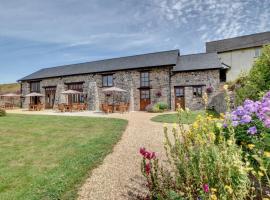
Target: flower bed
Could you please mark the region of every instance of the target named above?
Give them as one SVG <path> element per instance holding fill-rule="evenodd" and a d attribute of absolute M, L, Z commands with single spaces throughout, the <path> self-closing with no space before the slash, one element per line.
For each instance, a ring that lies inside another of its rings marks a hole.
<path fill-rule="evenodd" d="M 172 137 L 169 136 L 167 125 L 164 128 L 165 137 L 164 146 L 166 153 L 166 162 L 160 162 L 156 153 L 149 151 L 144 148 L 140 148 L 140 154 L 143 156 L 141 170 L 146 179 L 148 188 L 150 193 L 149 199 L 230 199 L 234 200 L 249 199 L 268 199 L 270 196 L 269 183 L 270 185 L 269 176 L 270 153 L 269 148 L 270 142 L 269 138 L 270 132 L 269 126 L 270 110 L 270 91 L 260 101 L 254 102 L 247 99 L 243 106 L 238 107 L 235 111 L 230 112 L 217 118 L 207 115 L 198 116 L 196 121 L 190 127 L 188 131 L 183 124 L 175 124 L 172 130 Z M 186 111 L 178 110 L 178 117 L 188 114 Z"/>

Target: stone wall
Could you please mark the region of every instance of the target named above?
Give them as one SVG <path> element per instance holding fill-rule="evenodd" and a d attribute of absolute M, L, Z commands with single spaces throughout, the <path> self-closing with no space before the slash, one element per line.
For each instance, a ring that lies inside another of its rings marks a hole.
<path fill-rule="evenodd" d="M 112 101 L 112 97 L 107 97 L 102 90 L 104 89 L 102 86 L 102 74 L 91 74 L 87 75 L 79 75 L 71 76 L 60 78 L 53 78 L 43 79 L 40 84 L 41 86 L 41 93 L 45 95 L 45 87 L 52 86 L 57 86 L 56 90 L 55 105 L 66 102 L 66 97 L 60 93 L 67 90 L 68 85 L 67 87 L 66 83 L 78 82 L 83 82 L 83 93 L 87 95 L 87 101 L 89 105 L 89 110 L 99 110 L 100 103 L 108 102 Z M 114 86 L 121 88 L 127 91 L 126 93 L 122 93 L 114 98 L 120 98 L 123 101 L 131 103 L 130 110 L 140 110 L 140 71 L 136 70 L 127 70 L 121 71 L 113 72 L 113 78 Z M 154 103 L 162 101 L 168 103 L 169 103 L 170 90 L 169 87 L 169 77 L 170 67 L 157 67 L 149 69 L 150 75 L 151 103 Z M 22 94 L 25 95 L 30 93 L 30 82 L 22 82 Z M 27 108 L 30 101 L 30 97 L 26 97 L 23 102 L 23 108 Z M 42 97 L 40 102 L 45 103 L 45 97 Z M 162 92 L 160 97 L 156 95 L 158 92 Z"/>
<path fill-rule="evenodd" d="M 193 92 L 193 86 L 199 85 L 203 85 L 203 93 L 205 92 L 207 87 L 211 86 L 213 88 L 213 92 L 209 95 L 209 101 L 211 101 L 211 99 L 219 89 L 220 82 L 219 75 L 219 70 L 202 70 L 204 71 L 184 72 L 178 72 L 174 74 L 171 78 L 171 95 L 172 93 L 171 103 L 172 109 L 175 110 L 175 100 L 174 87 L 177 86 L 184 86 L 185 90 L 185 107 L 187 107 L 193 110 L 203 109 L 204 105 L 203 100 L 201 97 L 194 97 Z"/>

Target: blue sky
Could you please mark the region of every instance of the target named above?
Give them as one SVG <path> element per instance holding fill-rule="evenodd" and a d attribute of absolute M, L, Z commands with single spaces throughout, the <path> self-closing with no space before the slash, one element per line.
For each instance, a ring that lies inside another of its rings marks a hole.
<path fill-rule="evenodd" d="M 181 54 L 197 53 L 205 51 L 204 42 L 213 40 L 265 31 L 270 31 L 270 0 L 264 0 L 140 0 L 31 0 L 0 0 L 0 83 L 9 83 L 42 68 L 114 57 L 174 49 L 180 49 Z"/>

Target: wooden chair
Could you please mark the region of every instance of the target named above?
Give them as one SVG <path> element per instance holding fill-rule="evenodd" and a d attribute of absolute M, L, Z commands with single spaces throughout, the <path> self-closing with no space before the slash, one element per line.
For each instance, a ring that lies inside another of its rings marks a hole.
<path fill-rule="evenodd" d="M 4 108 L 7 109 L 13 109 L 14 108 L 13 104 L 9 103 L 5 103 Z"/>
<path fill-rule="evenodd" d="M 88 110 L 88 104 L 86 103 L 84 103 L 83 111 L 84 109 L 84 111 Z"/>
<path fill-rule="evenodd" d="M 113 106 L 107 104 L 103 104 L 103 112 L 108 113 L 106 114 L 111 113 L 113 112 Z"/>
<path fill-rule="evenodd" d="M 65 112 L 65 105 L 63 104 L 58 104 L 58 110 L 61 112 Z"/>
<path fill-rule="evenodd" d="M 77 111 L 79 110 L 79 104 L 77 103 L 73 103 L 72 106 L 72 110 Z"/>
<path fill-rule="evenodd" d="M 65 105 L 65 111 L 68 112 L 72 112 L 72 104 L 68 105 Z"/>
<path fill-rule="evenodd" d="M 39 111 L 44 110 L 44 104 L 37 104 L 36 106 L 36 110 Z"/>
<path fill-rule="evenodd" d="M 28 110 L 30 111 L 34 111 L 34 104 L 29 104 L 29 106 Z"/>

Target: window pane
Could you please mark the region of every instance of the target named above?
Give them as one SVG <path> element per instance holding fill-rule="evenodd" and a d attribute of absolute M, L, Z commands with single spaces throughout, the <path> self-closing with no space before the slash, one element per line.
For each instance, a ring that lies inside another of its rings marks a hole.
<path fill-rule="evenodd" d="M 194 86 L 193 89 L 193 95 L 196 97 L 201 97 L 202 95 L 202 86 Z"/>
<path fill-rule="evenodd" d="M 40 92 L 40 82 L 31 82 L 30 84 L 30 88 L 31 92 Z"/>
<path fill-rule="evenodd" d="M 141 72 L 140 78 L 141 80 L 141 86 L 144 87 L 148 87 L 149 85 L 149 72 Z"/>
<path fill-rule="evenodd" d="M 103 84 L 102 82 L 103 86 L 108 87 L 109 86 L 113 86 L 113 75 L 104 75 L 103 78 Z"/>
<path fill-rule="evenodd" d="M 111 74 L 109 77 L 108 75 L 108 86 L 113 86 L 113 78 Z"/>

